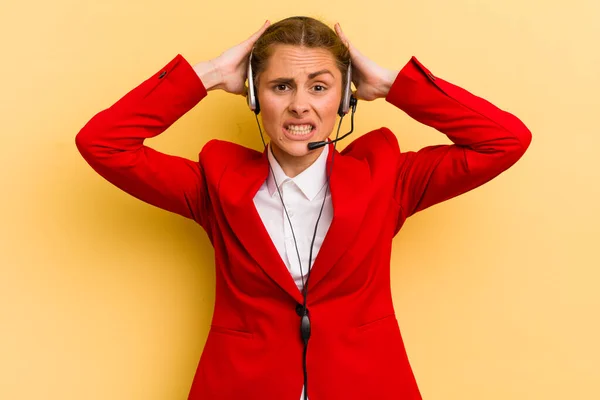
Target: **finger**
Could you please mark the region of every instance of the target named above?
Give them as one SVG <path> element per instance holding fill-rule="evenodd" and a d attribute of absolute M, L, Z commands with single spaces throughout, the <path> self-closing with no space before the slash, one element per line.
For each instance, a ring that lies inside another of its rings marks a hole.
<path fill-rule="evenodd" d="M 350 43 L 349 41 L 343 32 L 339 23 L 336 23 L 334 27 L 337 35 L 339 36 L 342 41 L 346 46 L 346 47 L 350 48 Z"/>
<path fill-rule="evenodd" d="M 354 97 L 358 100 L 364 100 L 364 98 L 363 97 L 359 95 L 358 90 L 353 90 L 353 93 L 352 93 Z"/>
<path fill-rule="evenodd" d="M 259 30 L 249 37 L 246 41 L 247 42 L 249 42 L 253 44 L 264 32 L 270 25 L 270 21 L 268 19 Z"/>

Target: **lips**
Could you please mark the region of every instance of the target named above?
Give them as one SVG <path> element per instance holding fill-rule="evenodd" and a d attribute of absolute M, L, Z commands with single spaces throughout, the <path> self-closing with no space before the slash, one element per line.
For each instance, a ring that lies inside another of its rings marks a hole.
<path fill-rule="evenodd" d="M 287 130 L 292 133 L 297 134 L 305 134 L 309 132 L 313 129 L 313 126 L 308 124 L 303 124 L 305 125 L 291 125 L 287 126 Z"/>
<path fill-rule="evenodd" d="M 313 136 L 316 131 L 316 125 L 313 121 L 309 120 L 289 120 L 284 122 L 282 129 L 285 135 L 288 139 L 293 140 L 300 141 L 305 140 Z"/>
<path fill-rule="evenodd" d="M 283 127 L 287 129 L 290 125 L 300 126 L 298 125 L 311 125 L 313 128 L 316 127 L 316 122 L 311 119 L 289 119 L 284 121 L 283 126 Z"/>
<path fill-rule="evenodd" d="M 311 129 L 300 130 L 296 129 L 288 129 L 283 126 L 282 130 L 286 138 L 293 141 L 303 141 L 308 139 L 312 137 L 316 132 L 316 128 L 311 127 Z"/>

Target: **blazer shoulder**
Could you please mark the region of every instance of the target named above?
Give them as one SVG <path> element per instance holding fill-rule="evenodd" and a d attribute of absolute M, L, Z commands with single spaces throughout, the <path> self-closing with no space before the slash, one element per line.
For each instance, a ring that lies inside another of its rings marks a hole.
<path fill-rule="evenodd" d="M 388 127 L 381 127 L 381 128 L 373 130 L 363 135 L 352 142 L 341 152 L 344 155 L 362 159 L 367 159 L 371 164 L 384 157 L 390 159 L 397 159 L 400 154 L 400 150 L 397 138 L 393 132 Z"/>
<path fill-rule="evenodd" d="M 220 176 L 227 168 L 236 166 L 250 160 L 262 156 L 262 153 L 257 151 L 232 142 L 216 139 L 212 139 L 204 145 L 199 155 L 199 161 L 202 168 L 206 173 L 214 176 L 215 174 Z"/>

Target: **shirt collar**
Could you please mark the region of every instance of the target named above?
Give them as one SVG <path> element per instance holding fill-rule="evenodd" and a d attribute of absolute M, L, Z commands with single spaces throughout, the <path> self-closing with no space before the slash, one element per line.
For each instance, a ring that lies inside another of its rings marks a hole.
<path fill-rule="evenodd" d="M 270 195 L 273 196 L 277 189 L 275 183 L 276 179 L 280 189 L 285 182 L 290 181 L 294 182 L 309 201 L 313 200 L 327 182 L 326 171 L 327 158 L 329 150 L 329 145 L 324 146 L 323 150 L 317 160 L 301 173 L 293 178 L 288 177 L 283 170 L 273 155 L 269 142 L 267 151 L 268 155 L 268 159 L 271 166 L 267 179 L 267 185 Z"/>

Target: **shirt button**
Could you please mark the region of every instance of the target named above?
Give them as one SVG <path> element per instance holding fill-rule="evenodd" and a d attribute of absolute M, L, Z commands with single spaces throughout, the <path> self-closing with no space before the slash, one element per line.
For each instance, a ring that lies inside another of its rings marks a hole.
<path fill-rule="evenodd" d="M 166 71 L 162 71 L 159 76 L 158 78 L 161 79 L 165 76 L 167 72 Z"/>

